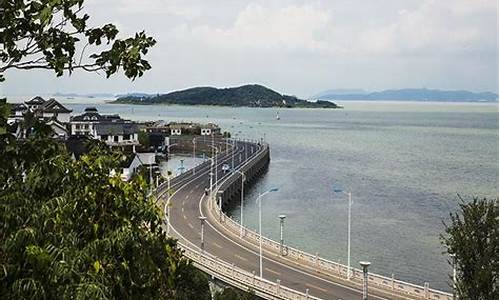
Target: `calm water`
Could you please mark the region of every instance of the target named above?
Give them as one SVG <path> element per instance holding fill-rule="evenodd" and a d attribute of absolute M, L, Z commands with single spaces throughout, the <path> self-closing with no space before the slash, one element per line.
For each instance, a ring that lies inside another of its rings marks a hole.
<path fill-rule="evenodd" d="M 96 105 L 102 113 L 120 113 L 123 117 L 138 120 L 162 119 L 167 120 L 215 121 L 225 129 L 247 138 L 264 137 L 270 143 L 272 160 L 269 171 L 263 179 L 249 191 L 244 212 L 245 225 L 255 228 L 257 219 L 255 199 L 259 191 L 276 186 L 280 188 L 280 192 L 270 194 L 263 202 L 264 234 L 277 239 L 279 235 L 278 214 L 286 214 L 285 241 L 291 245 L 343 263 L 347 262 L 347 200 L 344 195 L 331 192 L 334 186 L 352 192 L 354 203 L 352 209 L 352 263 L 357 266 L 359 259 L 372 261 L 371 271 L 421 284 L 428 280 L 433 288 L 448 289 L 448 265 L 438 236 L 443 230 L 442 222 L 457 205 L 457 193 L 466 198 L 476 195 L 482 197 L 498 197 L 498 104 L 366 102 L 346 102 L 344 110 L 280 109 L 281 120 L 275 120 L 276 109 L 226 108 L 170 106 L 136 106 L 101 104 Z M 70 104 L 76 114 L 81 112 L 86 105 Z M 238 206 L 233 212 L 235 218 L 239 218 L 240 211 Z"/>

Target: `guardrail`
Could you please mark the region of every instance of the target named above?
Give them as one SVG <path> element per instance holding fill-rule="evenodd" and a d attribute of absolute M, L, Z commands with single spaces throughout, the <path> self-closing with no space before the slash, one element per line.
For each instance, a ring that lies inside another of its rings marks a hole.
<path fill-rule="evenodd" d="M 369 273 L 368 280 L 368 284 L 371 289 L 375 289 L 385 293 L 419 299 L 452 300 L 452 294 L 430 288 L 428 282 L 421 286 L 414 284 L 372 273 Z M 338 263 L 322 258 L 317 254 L 311 254 L 292 247 L 286 246 L 287 252 L 285 259 L 291 260 L 315 270 L 334 277 L 347 283 L 353 284 L 361 286 L 363 279 L 363 275 L 362 270 L 351 267 L 351 279 L 347 281 L 348 267 L 342 264 Z M 241 225 L 229 217 L 213 202 L 217 200 L 212 198 L 208 205 L 219 224 L 235 237 L 240 238 Z M 272 252 L 278 256 L 281 256 L 281 247 L 280 243 L 262 236 L 262 243 L 266 250 Z M 262 155 L 266 155 L 268 150 L 267 145 L 263 145 L 260 151 L 254 155 L 239 169 L 244 173 L 256 161 L 262 158 Z M 258 245 L 260 237 L 258 233 L 250 229 L 243 227 L 244 236 L 242 238 L 246 241 L 253 244 Z M 230 176 L 218 187 L 218 191 L 223 190 L 232 184 L 239 182 L 240 174 L 236 172 Z"/>
<path fill-rule="evenodd" d="M 280 285 L 280 280 L 273 282 L 259 277 L 252 273 L 239 268 L 233 264 L 229 264 L 217 258 L 183 244 L 179 242 L 178 244 L 184 252 L 184 255 L 193 261 L 196 267 L 213 276 L 233 286 L 241 289 L 245 291 L 252 291 L 258 296 L 268 299 L 287 299 L 302 300 L 304 299 L 317 300 L 321 299 L 308 295 L 307 289 L 304 293 Z"/>

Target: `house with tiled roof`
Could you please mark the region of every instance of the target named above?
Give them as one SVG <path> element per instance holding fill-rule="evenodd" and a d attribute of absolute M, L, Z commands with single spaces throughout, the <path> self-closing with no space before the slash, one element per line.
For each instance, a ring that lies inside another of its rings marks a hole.
<path fill-rule="evenodd" d="M 12 103 L 14 104 L 10 104 L 10 114 L 7 119 L 7 123 L 10 125 L 16 122 L 22 121 L 24 118 L 24 114 L 29 110 L 28 106 L 22 103 Z"/>
<path fill-rule="evenodd" d="M 68 123 L 70 120 L 70 115 L 72 110 L 65 107 L 53 98 L 52 98 L 40 104 L 34 113 L 39 117 L 49 120 L 50 119 L 55 119 L 60 122 L 64 123 Z"/>
<path fill-rule="evenodd" d="M 118 147 L 122 149 L 129 148 L 134 152 L 139 144 L 138 135 L 139 129 L 137 124 L 129 120 L 125 120 L 117 115 L 101 115 L 95 107 L 87 107 L 82 115 L 73 116 L 70 121 L 70 129 L 72 135 L 85 135 L 104 142 L 111 147 Z"/>
<path fill-rule="evenodd" d="M 32 112 L 36 111 L 45 101 L 42 97 L 38 96 L 35 97 L 30 100 L 26 101 L 25 102 L 25 103 Z"/>

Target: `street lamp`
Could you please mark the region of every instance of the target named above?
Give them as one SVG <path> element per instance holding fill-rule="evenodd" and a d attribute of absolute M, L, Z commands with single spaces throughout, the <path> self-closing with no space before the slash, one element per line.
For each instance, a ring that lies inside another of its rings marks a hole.
<path fill-rule="evenodd" d="M 360 262 L 359 262 L 362 267 L 363 271 L 363 300 L 367 300 L 368 294 L 368 267 L 369 267 L 371 263 L 366 261 L 362 261 Z"/>
<path fill-rule="evenodd" d="M 336 193 L 342 193 L 348 196 L 348 243 L 347 256 L 348 262 L 347 279 L 350 280 L 351 276 L 350 258 L 351 254 L 351 209 L 352 203 L 351 192 L 347 192 L 342 190 L 343 189 L 334 189 L 333 191 Z"/>
<path fill-rule="evenodd" d="M 210 145 L 208 146 L 215 150 L 215 188 L 217 188 L 218 181 L 217 168 L 217 156 L 219 152 L 218 148 L 216 146 Z M 213 165 L 213 159 L 212 161 L 212 167 Z M 212 187 L 211 189 L 212 192 Z M 212 156 L 214 156 L 213 154 Z M 211 185 L 212 186 L 212 182 Z"/>
<path fill-rule="evenodd" d="M 204 251 L 204 224 L 206 219 L 207 218 L 203 216 L 199 216 L 199 218 L 201 225 L 201 232 L 200 245 L 201 251 Z"/>
<path fill-rule="evenodd" d="M 258 202 L 259 212 L 259 260 L 260 278 L 263 278 L 262 261 L 262 206 L 262 202 L 261 198 L 267 194 L 272 192 L 276 192 L 280 189 L 276 188 L 272 188 L 267 191 L 263 193 L 259 194 L 259 195 L 256 201 Z"/>
<path fill-rule="evenodd" d="M 456 295 L 456 285 L 457 281 L 456 277 L 457 273 L 456 268 L 456 254 L 453 253 L 449 255 L 452 260 L 453 274 L 452 273 L 453 285 L 453 298 L 451 299 L 455 300 L 457 298 Z"/>
<path fill-rule="evenodd" d="M 193 171 L 193 175 L 197 174 L 196 173 L 196 162 L 195 164 L 196 156 L 196 137 L 194 137 L 192 141 L 193 145 L 193 165 L 194 163 Z"/>
<path fill-rule="evenodd" d="M 280 253 L 283 257 L 284 253 L 284 233 L 284 223 L 286 216 L 287 215 L 282 214 L 277 217 L 280 219 Z"/>
<path fill-rule="evenodd" d="M 240 238 L 244 237 L 243 236 L 243 216 L 244 190 L 244 182 L 246 181 L 246 177 L 244 173 L 242 171 L 238 170 L 235 170 L 233 167 L 233 172 L 237 172 L 237 173 L 241 174 L 241 189 L 240 208 Z"/>

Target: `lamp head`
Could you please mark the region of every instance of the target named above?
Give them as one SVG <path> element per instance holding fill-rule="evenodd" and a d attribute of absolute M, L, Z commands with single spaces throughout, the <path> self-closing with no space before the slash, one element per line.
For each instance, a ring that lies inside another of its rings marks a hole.
<path fill-rule="evenodd" d="M 277 188 L 272 188 L 268 191 L 271 192 L 276 192 L 280 189 L 276 187 Z"/>
<path fill-rule="evenodd" d="M 284 220 L 286 217 L 286 215 L 282 214 L 278 216 L 281 220 Z"/>
<path fill-rule="evenodd" d="M 370 266 L 371 264 L 370 262 L 364 261 L 360 261 L 359 263 L 363 268 L 364 270 Z"/>
<path fill-rule="evenodd" d="M 332 190 L 336 193 L 339 193 L 344 192 L 342 191 L 344 190 L 335 188 Z"/>

